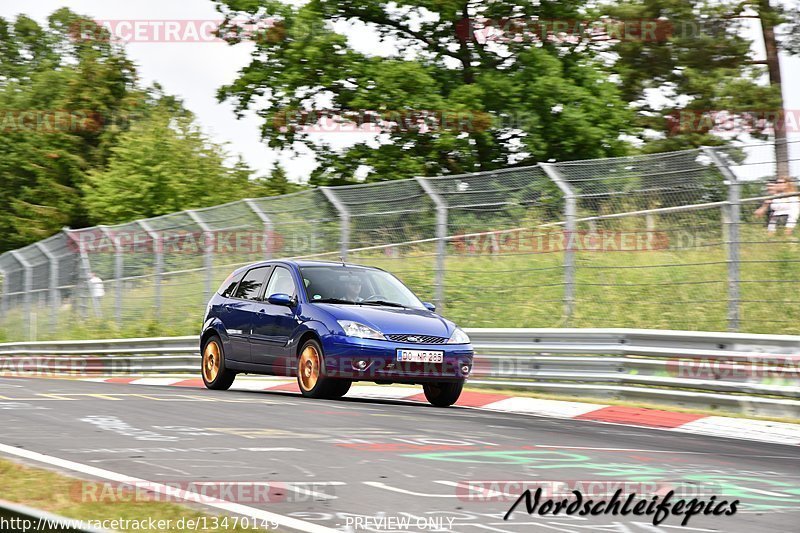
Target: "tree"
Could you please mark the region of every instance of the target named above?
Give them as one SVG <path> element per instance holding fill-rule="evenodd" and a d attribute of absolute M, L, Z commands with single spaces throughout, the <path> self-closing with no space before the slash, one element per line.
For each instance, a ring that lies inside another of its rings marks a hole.
<path fill-rule="evenodd" d="M 611 50 L 618 56 L 613 68 L 620 77 L 625 100 L 635 106 L 645 151 L 654 152 L 726 143 L 714 129 L 714 113 L 722 112 L 748 126 L 735 133 L 767 138 L 770 125 L 759 112 L 773 110 L 778 116 L 783 108 L 774 28 L 784 20 L 770 5 L 769 0 L 755 0 L 748 2 L 708 2 L 704 0 L 624 0 L 601 7 L 601 13 L 623 20 L 660 20 L 665 24 L 671 24 L 672 31 L 655 40 L 625 40 L 615 43 Z M 753 43 L 744 30 L 743 22 L 748 18 L 759 18 L 767 50 L 766 62 L 754 59 Z M 781 141 L 785 134 L 782 124 L 775 128 L 776 146 L 786 147 Z M 655 91 L 661 96 L 655 104 L 650 96 Z M 778 161 L 785 160 L 778 148 Z M 766 76 L 770 84 L 761 82 Z"/>
<path fill-rule="evenodd" d="M 89 172 L 84 188 L 85 202 L 94 223 L 114 224 L 166 214 L 187 209 L 211 206 L 247 196 L 250 171 L 240 160 L 233 168 L 225 163 L 227 155 L 221 147 L 209 141 L 196 125 L 191 114 L 181 108 L 180 114 L 163 108 L 168 107 L 164 102 L 154 107 L 147 118 L 138 121 L 118 139 L 118 144 L 111 149 L 112 154 L 108 166 Z"/>
<path fill-rule="evenodd" d="M 123 116 L 136 106 L 143 94 L 137 87 L 134 67 L 94 23 L 62 8 L 51 15 L 45 28 L 22 14 L 13 23 L 0 19 L 0 151 L 3 155 L 0 162 L 0 251 L 50 236 L 65 225 L 82 226 L 87 220 L 80 193 L 86 169 L 104 164 L 119 129 L 107 125 L 110 118 Z M 78 26 L 92 31 L 76 35 Z"/>
<path fill-rule="evenodd" d="M 247 186 L 247 188 L 243 197 L 263 197 L 289 194 L 303 190 L 305 187 L 297 183 L 289 181 L 286 171 L 280 163 L 275 163 L 269 172 L 268 176 L 251 179 Z"/>
<path fill-rule="evenodd" d="M 466 0 L 404 1 L 385 5 L 366 0 L 312 0 L 299 6 L 268 0 L 215 0 L 226 19 L 219 33 L 233 43 L 241 41 L 240 20 L 272 25 L 257 38 L 252 61 L 233 83 L 219 89 L 219 99 L 234 101 L 239 112 L 254 108 L 263 119 L 262 135 L 274 149 L 291 150 L 301 143 L 313 151 L 319 163 L 310 182 L 335 184 L 352 181 L 362 165 L 368 168 L 367 180 L 377 180 L 478 171 L 551 159 L 574 159 L 626 154 L 628 147 L 619 136 L 630 129 L 630 113 L 593 52 L 582 44 L 538 39 L 532 32 L 522 38 L 502 32 L 498 43 L 486 42 L 487 26 L 512 19 L 581 19 L 583 2 L 576 0 L 534 3 L 527 0 L 488 3 Z M 315 141 L 303 127 L 316 124 L 321 110 L 332 120 L 376 123 L 382 132 L 376 142 L 360 142 L 341 151 Z M 350 23 L 356 33 L 374 31 L 381 43 L 391 42 L 395 49 L 384 56 L 359 50 L 339 28 Z"/>
<path fill-rule="evenodd" d="M 134 65 L 126 58 L 123 48 L 113 42 L 104 27 L 62 8 L 51 15 L 44 26 L 21 14 L 13 21 L 0 20 L 0 206 L 0 253 L 50 236 L 66 226 L 81 228 L 91 223 L 110 224 L 195 207 L 206 206 L 250 196 L 274 194 L 294 190 L 295 186 L 279 176 L 251 181 L 252 171 L 240 159 L 231 165 L 223 147 L 210 142 L 198 129 L 193 117 L 177 99 L 164 93 L 159 86 L 140 87 Z"/>
<path fill-rule="evenodd" d="M 776 9 L 771 5 L 769 0 L 758 0 L 756 7 L 765 47 L 766 57 L 765 61 L 769 78 L 770 86 L 775 90 L 778 101 L 778 106 L 780 121 L 784 121 L 782 90 L 782 78 L 779 57 L 779 44 L 776 35 L 776 27 L 785 22 L 796 23 L 798 10 L 793 10 L 793 17 L 789 18 L 783 9 Z M 787 138 L 785 124 L 773 122 L 775 146 L 775 152 L 777 167 L 777 176 L 789 177 L 789 160 Z M 787 41 L 786 49 L 791 53 L 793 49 L 793 38 Z"/>

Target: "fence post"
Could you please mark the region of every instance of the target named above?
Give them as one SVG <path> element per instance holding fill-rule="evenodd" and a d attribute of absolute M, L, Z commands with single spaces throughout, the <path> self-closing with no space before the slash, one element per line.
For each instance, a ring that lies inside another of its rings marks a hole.
<path fill-rule="evenodd" d="M 162 289 L 163 263 L 163 248 L 160 235 L 151 227 L 147 221 L 140 220 L 136 223 L 146 232 L 153 242 L 153 250 L 155 255 L 154 284 L 155 319 L 159 321 L 161 314 Z"/>
<path fill-rule="evenodd" d="M 0 277 L 2 277 L 2 292 L 0 295 L 0 313 L 3 317 L 7 317 L 8 305 L 8 275 L 4 270 L 0 270 Z"/>
<path fill-rule="evenodd" d="M 204 242 L 205 246 L 204 255 L 204 268 L 206 272 L 205 295 L 205 304 L 210 300 L 214 290 L 213 283 L 213 259 L 214 255 L 213 244 L 214 239 L 212 228 L 193 210 L 187 210 L 186 212 L 189 216 L 200 228 L 204 235 Z"/>
<path fill-rule="evenodd" d="M 23 287 L 24 295 L 24 306 L 26 318 L 28 325 L 28 339 L 31 341 L 35 341 L 31 309 L 32 274 L 32 268 L 29 262 L 17 251 L 10 251 L 10 253 L 19 264 L 23 267 L 24 275 Z"/>
<path fill-rule="evenodd" d="M 703 147 L 703 151 L 711 160 L 725 179 L 728 190 L 727 220 L 723 222 L 728 225 L 724 235 L 727 254 L 728 278 L 728 302 L 727 325 L 729 331 L 738 331 L 740 319 L 740 252 L 739 248 L 740 200 L 740 182 L 727 164 L 712 147 Z"/>
<path fill-rule="evenodd" d="M 80 261 L 80 270 L 82 279 L 86 289 L 86 293 L 89 299 L 94 316 L 98 318 L 100 317 L 100 311 L 97 300 L 93 297 L 92 292 L 91 272 L 92 272 L 90 259 L 89 259 L 88 255 L 81 242 L 81 248 L 79 257 Z"/>
<path fill-rule="evenodd" d="M 51 310 L 51 325 L 55 331 L 58 324 L 59 306 L 60 308 L 58 281 L 59 281 L 59 273 L 58 260 L 47 248 L 47 246 L 38 241 L 35 245 L 48 260 L 49 264 L 49 286 Z"/>
<path fill-rule="evenodd" d="M 83 233 L 79 230 L 72 230 L 68 228 L 64 228 L 64 233 L 68 239 L 72 239 L 78 249 L 78 268 L 79 276 L 86 288 L 86 293 L 91 303 L 92 309 L 95 317 L 100 317 L 100 310 L 97 305 L 97 302 L 92 295 L 92 284 L 90 280 L 92 269 L 92 264 L 89 259 L 89 255 L 86 249 L 86 239 L 83 238 Z M 80 286 L 80 282 L 75 282 L 75 293 L 74 300 L 80 299 L 81 303 L 79 307 L 81 316 L 85 318 L 88 314 L 88 309 L 84 304 L 86 296 L 76 294 Z M 78 240 L 73 236 L 73 232 L 78 234 Z"/>
<path fill-rule="evenodd" d="M 120 328 L 122 324 L 122 305 L 123 293 L 124 261 L 122 248 L 118 238 L 105 226 L 99 226 L 100 230 L 113 245 L 115 253 L 115 264 L 114 268 L 115 288 L 115 322 Z"/>
<path fill-rule="evenodd" d="M 564 299 L 564 318 L 565 326 L 569 324 L 573 314 L 575 302 L 575 283 L 576 269 L 574 243 L 577 227 L 577 199 L 573 190 L 554 165 L 540 162 L 539 166 L 552 181 L 557 185 L 564 195 L 565 199 L 565 221 L 566 243 L 564 255 L 564 282 L 565 286 Z"/>
<path fill-rule="evenodd" d="M 274 227 L 270 218 L 257 204 L 254 199 L 248 198 L 244 200 L 245 204 L 253 211 L 263 224 L 265 237 L 264 241 L 266 249 L 265 252 L 265 259 L 272 259 L 272 250 L 275 242 Z"/>
<path fill-rule="evenodd" d="M 435 282 L 435 289 L 434 302 L 440 313 L 444 306 L 444 290 L 445 270 L 446 248 L 448 228 L 448 206 L 442 197 L 436 192 L 428 181 L 422 177 L 417 177 L 416 179 L 425 193 L 430 197 L 436 207 L 437 216 L 436 229 L 437 246 L 436 257 Z"/>
<path fill-rule="evenodd" d="M 340 220 L 341 237 L 340 246 L 340 253 L 342 260 L 346 260 L 349 247 L 350 225 L 350 214 L 347 208 L 336 196 L 332 189 L 328 187 L 320 187 L 320 189 L 328 200 L 338 212 Z"/>

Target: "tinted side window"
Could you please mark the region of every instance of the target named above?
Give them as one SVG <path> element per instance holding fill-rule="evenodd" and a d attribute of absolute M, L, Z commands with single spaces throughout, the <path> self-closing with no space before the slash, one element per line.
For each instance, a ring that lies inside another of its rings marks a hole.
<path fill-rule="evenodd" d="M 244 271 L 234 275 L 229 276 L 217 292 L 222 296 L 228 298 L 232 297 L 235 289 L 237 285 L 244 275 Z"/>
<path fill-rule="evenodd" d="M 271 278 L 265 294 L 267 297 L 273 294 L 280 293 L 288 294 L 290 296 L 296 296 L 296 287 L 290 271 L 282 267 L 276 267 L 274 272 Z"/>
<path fill-rule="evenodd" d="M 235 297 L 238 298 L 250 300 L 255 300 L 260 294 L 270 268 L 271 267 L 261 267 L 249 271 L 244 278 L 236 291 Z"/>

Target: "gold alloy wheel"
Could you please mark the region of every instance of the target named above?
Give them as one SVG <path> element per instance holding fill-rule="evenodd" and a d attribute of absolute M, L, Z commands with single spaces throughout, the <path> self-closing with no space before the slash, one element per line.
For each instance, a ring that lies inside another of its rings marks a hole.
<path fill-rule="evenodd" d="M 217 341 L 212 340 L 207 344 L 203 354 L 202 367 L 203 376 L 208 383 L 212 383 L 216 378 L 219 372 L 221 360 L 221 351 Z"/>
<path fill-rule="evenodd" d="M 300 380 L 301 387 L 307 392 L 312 390 L 316 385 L 319 379 L 320 371 L 320 357 L 316 349 L 313 345 L 308 345 L 303 351 L 299 359 L 298 373 Z"/>

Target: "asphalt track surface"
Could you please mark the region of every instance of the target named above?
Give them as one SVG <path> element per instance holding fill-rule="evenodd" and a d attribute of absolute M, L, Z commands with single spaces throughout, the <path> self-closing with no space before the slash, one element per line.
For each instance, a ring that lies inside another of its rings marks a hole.
<path fill-rule="evenodd" d="M 439 409 L 417 403 L 348 399 L 333 401 L 309 400 L 290 393 L 137 386 L 55 379 L 0 378 L 0 443 L 150 481 L 168 484 L 199 482 L 271 483 L 270 493 L 241 490 L 235 493 L 237 503 L 341 531 L 569 532 L 602 531 L 636 532 L 655 531 L 795 532 L 800 530 L 800 448 L 583 421 L 488 412 L 466 408 Z M 502 518 L 522 490 L 517 482 L 546 487 L 557 481 L 568 483 L 606 481 L 606 486 L 582 484 L 588 498 L 609 500 L 615 482 L 630 482 L 629 488 L 652 486 L 704 491 L 700 498 L 741 499 L 736 516 L 694 516 L 684 528 L 680 517 L 670 516 L 656 528 L 649 516 L 528 516 L 522 504 L 507 522 Z"/>

